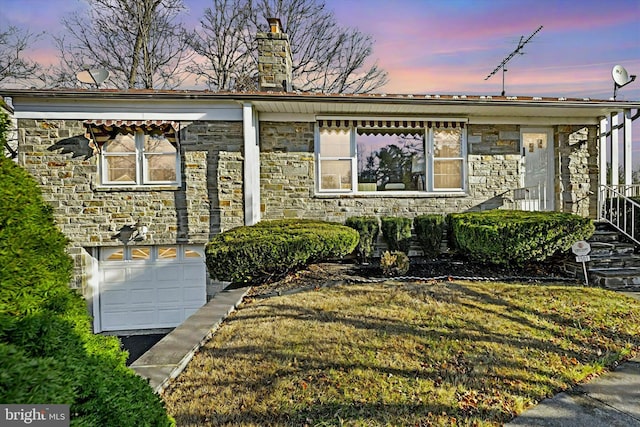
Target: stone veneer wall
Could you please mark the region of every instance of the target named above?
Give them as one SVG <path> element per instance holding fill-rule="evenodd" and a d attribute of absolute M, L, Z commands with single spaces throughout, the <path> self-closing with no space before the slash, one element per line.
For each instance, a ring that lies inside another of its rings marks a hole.
<path fill-rule="evenodd" d="M 69 252 L 75 260 L 74 282 L 70 286 L 85 291 L 91 262 L 87 247 L 117 246 L 122 244 L 113 238 L 120 228 L 138 221 L 149 228 L 148 238 L 141 244 L 148 245 L 189 243 L 204 244 L 210 236 L 221 231 L 244 223 L 242 183 L 243 175 L 243 135 L 241 122 L 192 122 L 181 130 L 181 171 L 182 181 L 180 187 L 115 188 L 97 188 L 98 158 L 89 147 L 81 120 L 19 120 L 19 162 L 39 181 L 45 201 L 52 206 L 56 223 L 70 240 Z"/>
<path fill-rule="evenodd" d="M 256 36 L 258 59 L 258 91 L 264 91 L 273 90 L 290 92 L 292 89 L 292 70 L 293 66 L 292 55 L 288 35 L 284 33 L 260 32 Z"/>
<path fill-rule="evenodd" d="M 467 190 L 465 195 L 440 195 L 434 194 L 426 196 L 403 195 L 385 196 L 382 192 L 369 195 L 322 195 L 315 192 L 314 124 L 299 122 L 261 122 L 260 129 L 261 155 L 261 210 L 263 219 L 294 218 L 309 218 L 343 222 L 350 216 L 370 215 L 379 216 L 390 215 L 412 217 L 425 213 L 446 213 L 499 208 L 515 209 L 512 190 L 521 187 L 521 177 L 524 172 L 520 152 L 520 127 L 515 125 L 468 125 Z M 557 157 L 556 161 L 561 163 L 561 168 L 556 164 L 556 188 L 557 199 L 556 204 L 557 210 L 594 217 L 597 195 L 589 193 L 597 182 L 597 144 L 595 127 L 560 126 L 554 128 Z"/>
<path fill-rule="evenodd" d="M 260 129 L 261 153 L 261 207 L 263 219 L 293 218 L 309 218 L 343 222 L 350 216 L 369 215 L 382 216 L 389 215 L 413 217 L 425 213 L 447 213 L 471 210 L 482 210 L 500 207 L 511 207 L 506 190 L 520 187 L 520 156 L 516 154 L 468 155 L 469 185 L 467 195 L 430 195 L 426 196 L 402 195 L 385 196 L 383 192 L 369 195 L 344 195 L 340 196 L 315 194 L 314 123 L 261 122 Z"/>
<path fill-rule="evenodd" d="M 598 141 L 597 134 L 598 130 L 596 126 L 557 126 L 555 135 L 556 147 L 558 155 L 555 161 L 556 175 L 556 192 L 557 198 L 556 202 L 557 210 L 597 219 L 598 161 Z"/>

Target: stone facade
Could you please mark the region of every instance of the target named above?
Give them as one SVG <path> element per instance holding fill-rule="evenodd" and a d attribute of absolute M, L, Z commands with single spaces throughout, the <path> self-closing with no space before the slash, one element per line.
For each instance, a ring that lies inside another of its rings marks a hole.
<path fill-rule="evenodd" d="M 597 217 L 598 162 L 597 127 L 593 126 L 586 127 L 576 126 L 558 126 L 555 134 L 556 148 L 556 169 L 558 178 L 556 180 L 556 210 L 593 218 Z"/>
<path fill-rule="evenodd" d="M 516 133 L 519 145 L 519 127 L 510 125 L 502 126 L 469 126 L 468 133 L 481 136 L 470 143 L 467 151 L 486 154 L 471 154 L 467 155 L 468 187 L 464 194 L 390 195 L 378 194 L 356 195 L 324 195 L 315 193 L 315 164 L 313 123 L 291 122 L 262 122 L 260 129 L 261 153 L 261 198 L 263 219 L 294 218 L 310 218 L 344 222 L 347 217 L 365 215 L 384 216 L 388 215 L 412 217 L 426 213 L 446 213 L 499 208 L 514 208 L 512 190 L 520 187 L 522 170 L 519 148 L 514 141 Z"/>
<path fill-rule="evenodd" d="M 52 206 L 56 223 L 70 240 L 69 251 L 75 261 L 75 279 L 72 287 L 86 290 L 89 259 L 88 248 L 122 245 L 114 236 L 124 225 L 131 225 L 138 221 L 149 229 L 144 245 L 173 244 L 205 244 L 212 235 L 244 223 L 243 200 L 243 135 L 241 122 L 194 122 L 181 129 L 180 145 L 181 157 L 181 185 L 176 187 L 141 187 L 111 188 L 98 186 L 98 158 L 89 147 L 82 121 L 70 120 L 19 120 L 19 161 L 40 183 L 44 200 Z"/>
<path fill-rule="evenodd" d="M 180 132 L 181 176 L 180 186 L 170 187 L 111 188 L 98 186 L 98 158 L 89 147 L 82 120 L 19 120 L 19 162 L 39 181 L 45 201 L 52 206 L 57 223 L 71 242 L 69 252 L 75 258 L 76 274 L 72 287 L 85 290 L 92 262 L 91 248 L 122 245 L 114 236 L 120 228 L 138 221 L 150 229 L 143 245 L 182 244 L 205 244 L 212 235 L 245 224 L 243 127 L 240 121 L 201 121 L 184 124 Z M 307 218 L 344 222 L 348 217 L 361 215 L 414 217 L 424 213 L 446 213 L 499 208 L 514 209 L 513 190 L 521 186 L 523 169 L 519 143 L 519 125 L 468 125 L 467 188 L 464 193 L 436 194 L 409 194 L 325 195 L 316 193 L 314 122 L 261 122 L 259 126 L 260 156 L 260 195 L 262 219 Z M 597 158 L 597 127 L 555 126 L 554 131 L 556 162 L 556 210 L 594 217 L 596 208 Z"/>

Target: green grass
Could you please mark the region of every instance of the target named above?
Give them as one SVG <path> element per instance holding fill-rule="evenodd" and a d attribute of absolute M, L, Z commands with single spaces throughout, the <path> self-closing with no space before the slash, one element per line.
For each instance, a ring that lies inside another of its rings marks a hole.
<path fill-rule="evenodd" d="M 175 417 L 178 425 L 292 425 L 296 426 L 459 425 L 500 425 L 539 401 L 601 372 L 604 368 L 635 353 L 640 346 L 640 302 L 597 288 L 457 282 L 439 283 L 388 283 L 381 284 L 347 285 L 267 299 L 248 301 L 224 323 L 211 341 L 207 342 L 163 396 L 170 414 Z"/>

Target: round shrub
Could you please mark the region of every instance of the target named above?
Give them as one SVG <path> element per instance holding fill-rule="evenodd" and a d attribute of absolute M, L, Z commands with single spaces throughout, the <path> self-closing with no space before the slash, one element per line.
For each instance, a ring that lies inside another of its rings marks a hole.
<path fill-rule="evenodd" d="M 408 256 L 404 252 L 398 251 L 386 251 L 381 255 L 380 264 L 382 271 L 384 277 L 396 277 L 407 273 L 410 267 L 410 261 Z"/>
<path fill-rule="evenodd" d="M 568 250 L 575 241 L 589 238 L 593 234 L 594 226 L 590 219 L 567 213 L 549 212 L 533 212 L 502 210 L 494 210 L 482 212 L 449 214 L 451 236 L 456 250 L 473 260 L 501 265 L 518 264 L 533 261 L 541 261 L 556 253 Z"/>
<path fill-rule="evenodd" d="M 213 279 L 238 283 L 256 283 L 274 278 L 313 262 L 342 257 L 351 253 L 355 249 L 359 237 L 357 231 L 340 224 L 320 221 L 295 219 L 287 220 L 263 221 L 255 225 L 238 227 L 214 236 L 206 246 L 206 261 L 209 273 Z"/>
<path fill-rule="evenodd" d="M 67 240 L 55 226 L 50 208 L 43 201 L 36 183 L 27 172 L 3 156 L 0 160 L 0 284 L 0 358 L 3 362 L 3 368 L 0 372 L 0 402 L 30 404 L 70 404 L 72 425 L 165 426 L 172 425 L 161 400 L 145 381 L 125 366 L 126 352 L 122 351 L 118 338 L 95 335 L 91 333 L 91 320 L 82 297 L 70 288 L 72 261 L 66 253 Z"/>

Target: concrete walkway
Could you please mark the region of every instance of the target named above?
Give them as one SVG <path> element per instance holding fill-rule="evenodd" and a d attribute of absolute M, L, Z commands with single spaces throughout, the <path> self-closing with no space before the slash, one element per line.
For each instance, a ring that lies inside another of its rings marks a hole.
<path fill-rule="evenodd" d="M 149 380 L 151 386 L 155 392 L 160 392 L 165 388 L 169 381 L 179 375 L 186 366 L 200 346 L 210 338 L 225 318 L 239 305 L 249 288 L 227 289 L 217 294 L 206 304 L 158 342 L 134 362 L 130 366 L 138 375 Z"/>
<path fill-rule="evenodd" d="M 536 406 L 526 411 L 505 426 L 600 427 L 612 427 L 616 426 L 625 427 L 640 426 L 640 358 L 635 358 L 619 366 L 615 371 L 606 373 L 590 382 L 576 387 L 568 392 L 564 392 L 543 401 Z"/>
<path fill-rule="evenodd" d="M 601 427 L 626 426 L 624 427 L 640 426 L 640 358 L 634 358 L 623 364 L 612 372 L 606 373 L 590 382 L 576 387 L 571 391 L 562 393 L 541 402 L 536 406 L 526 411 L 506 426 L 514 426 Z M 619 292 L 629 297 L 640 300 L 640 292 Z"/>

